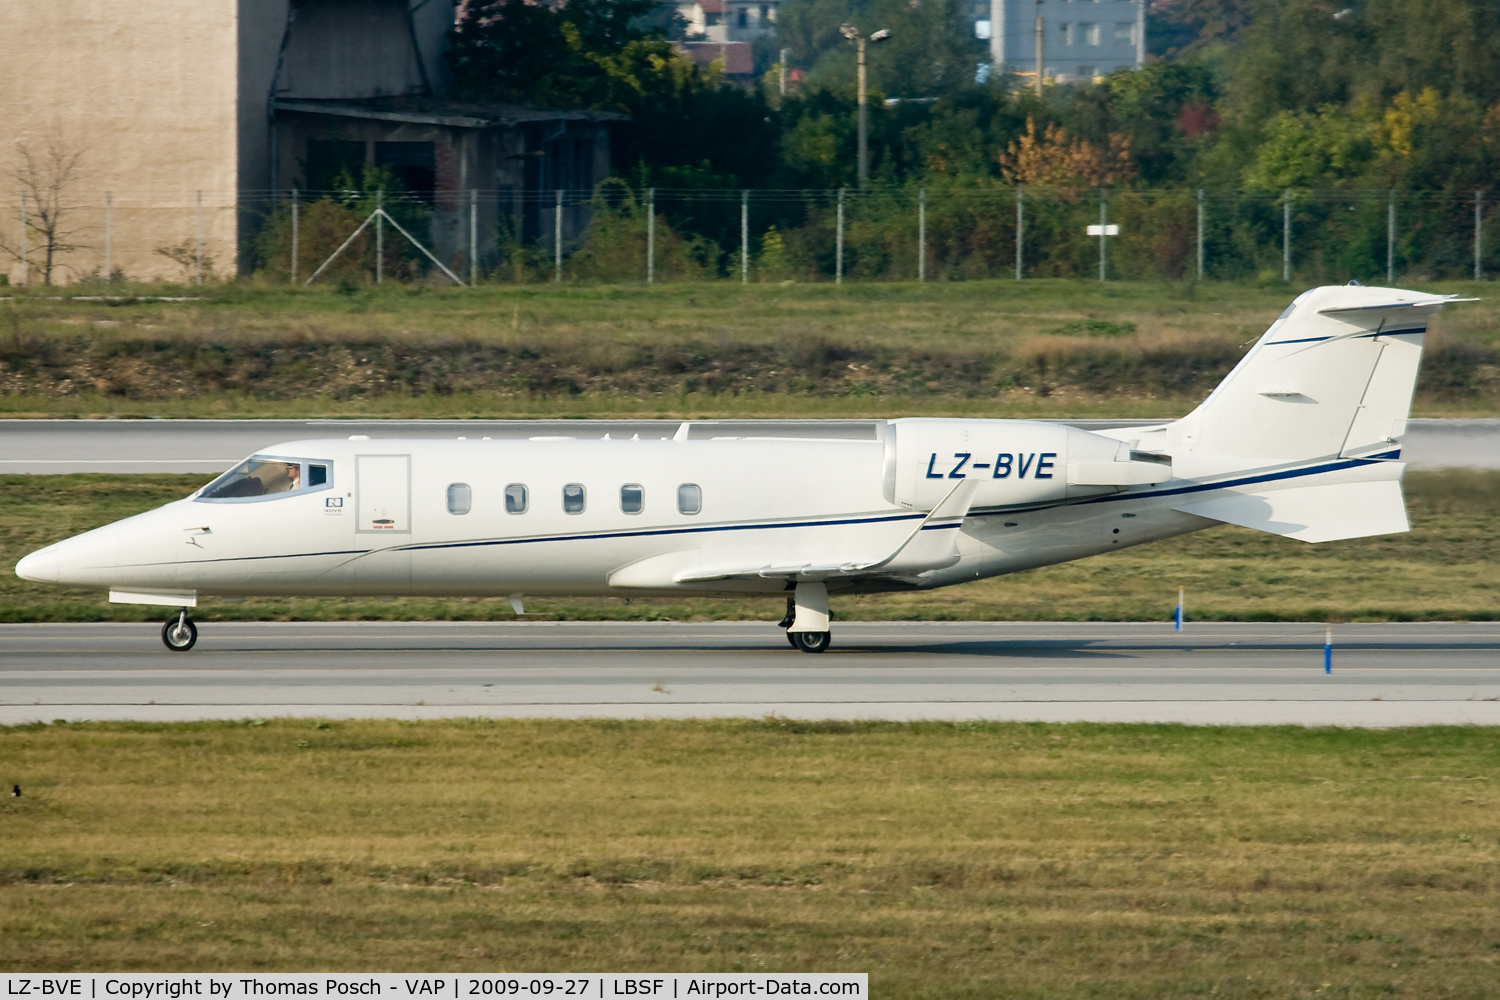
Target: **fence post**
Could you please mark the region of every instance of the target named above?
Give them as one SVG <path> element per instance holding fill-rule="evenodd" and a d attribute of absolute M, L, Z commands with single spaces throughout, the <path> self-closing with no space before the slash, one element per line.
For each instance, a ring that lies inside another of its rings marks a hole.
<path fill-rule="evenodd" d="M 295 286 L 298 276 L 298 269 L 300 250 L 299 190 L 295 186 L 292 190 L 291 215 L 291 253 L 290 274 L 291 284 Z"/>
<path fill-rule="evenodd" d="M 23 287 L 29 287 L 29 234 L 28 193 L 22 189 L 20 200 L 19 215 L 20 219 L 21 277 L 21 283 Z"/>
<path fill-rule="evenodd" d="M 748 189 L 742 189 L 741 210 L 741 268 L 742 284 L 748 283 L 748 201 L 749 193 Z"/>
<path fill-rule="evenodd" d="M 1482 281 L 1481 250 L 1482 193 L 1479 189 L 1474 191 L 1474 225 L 1473 276 L 1475 281 Z"/>
<path fill-rule="evenodd" d="M 382 284 L 383 278 L 383 189 L 377 191 L 376 236 L 376 284 Z"/>
<path fill-rule="evenodd" d="M 843 275 L 844 237 L 844 221 L 845 189 L 841 188 L 838 192 L 836 233 L 836 284 L 841 284 Z"/>
<path fill-rule="evenodd" d="M 196 194 L 195 233 L 195 244 L 196 284 L 201 286 L 204 281 L 204 237 L 203 214 L 203 193 L 200 189 Z"/>
<path fill-rule="evenodd" d="M 654 207 L 656 188 L 648 189 L 647 207 L 648 211 L 647 230 L 647 261 L 646 278 L 648 285 L 654 283 L 655 222 L 655 211 Z"/>
<path fill-rule="evenodd" d="M 1107 239 L 1106 235 L 1107 219 L 1107 189 L 1102 186 L 1099 190 L 1099 242 L 1098 279 L 1103 283 L 1106 279 L 1106 252 Z"/>
<path fill-rule="evenodd" d="M 477 189 L 471 187 L 470 191 L 469 234 L 469 274 L 471 287 L 477 285 L 477 204 L 478 198 Z"/>
<path fill-rule="evenodd" d="M 1386 276 L 1387 286 L 1394 285 L 1394 247 L 1396 216 L 1395 189 L 1388 189 L 1387 236 L 1387 261 Z"/>
<path fill-rule="evenodd" d="M 922 187 L 919 191 L 919 215 L 918 278 L 919 282 L 926 282 L 926 221 L 925 217 L 926 197 L 927 191 Z"/>
<path fill-rule="evenodd" d="M 1291 198 L 1291 189 L 1287 187 L 1284 191 L 1283 202 L 1283 282 L 1290 282 L 1291 276 L 1290 212 Z"/>
<path fill-rule="evenodd" d="M 106 282 L 112 280 L 111 276 L 113 272 L 112 261 L 112 230 L 113 198 L 112 191 L 106 191 L 105 236 L 104 269 L 104 277 Z"/>
<path fill-rule="evenodd" d="M 562 279 L 562 236 L 564 192 L 559 187 L 556 191 L 554 230 L 555 282 L 560 283 Z"/>
<path fill-rule="evenodd" d="M 1205 250 L 1204 239 L 1205 217 L 1205 193 L 1203 189 L 1197 189 L 1197 235 L 1196 258 L 1196 270 L 1197 280 L 1203 280 L 1205 268 Z"/>
<path fill-rule="evenodd" d="M 1015 279 L 1019 281 L 1023 279 L 1023 243 L 1024 221 L 1024 185 L 1017 185 L 1015 198 L 1016 220 L 1015 251 Z"/>

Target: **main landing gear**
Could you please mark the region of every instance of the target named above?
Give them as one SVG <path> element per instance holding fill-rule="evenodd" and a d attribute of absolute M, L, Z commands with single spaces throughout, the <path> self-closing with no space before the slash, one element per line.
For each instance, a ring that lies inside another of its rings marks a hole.
<path fill-rule="evenodd" d="M 177 652 L 185 652 L 193 648 L 197 640 L 197 630 L 195 624 L 188 618 L 185 609 L 175 618 L 169 619 L 164 623 L 161 635 L 164 643 L 168 649 Z"/>
<path fill-rule="evenodd" d="M 787 639 L 793 647 L 807 653 L 821 653 L 826 651 L 830 644 L 828 598 L 826 585 L 821 582 L 803 582 L 797 584 L 793 595 L 787 598 L 787 613 L 778 626 L 787 629 Z"/>

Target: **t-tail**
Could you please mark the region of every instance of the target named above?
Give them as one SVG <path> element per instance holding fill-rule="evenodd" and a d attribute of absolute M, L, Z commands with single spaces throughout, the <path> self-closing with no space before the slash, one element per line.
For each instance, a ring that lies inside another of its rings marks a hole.
<path fill-rule="evenodd" d="M 1176 510 L 1313 542 L 1408 530 L 1400 482 L 1405 467 L 1399 460 L 1429 318 L 1446 304 L 1470 300 L 1400 289 L 1351 285 L 1319 287 L 1303 293 L 1285 311 L 1206 400 L 1190 414 L 1157 432 L 1155 445 L 1171 455 L 1177 476 L 1223 483 L 1223 489 L 1186 495 Z"/>

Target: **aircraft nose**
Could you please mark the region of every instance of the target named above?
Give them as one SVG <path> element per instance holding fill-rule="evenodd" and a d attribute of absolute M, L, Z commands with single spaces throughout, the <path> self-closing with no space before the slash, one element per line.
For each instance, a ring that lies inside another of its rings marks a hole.
<path fill-rule="evenodd" d="M 58 556 L 52 548 L 48 547 L 25 556 L 16 565 L 15 570 L 17 577 L 34 582 L 58 582 L 60 574 Z"/>

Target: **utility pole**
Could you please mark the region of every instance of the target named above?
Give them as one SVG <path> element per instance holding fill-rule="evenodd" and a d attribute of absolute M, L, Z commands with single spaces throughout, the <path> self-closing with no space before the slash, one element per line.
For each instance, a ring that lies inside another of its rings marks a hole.
<path fill-rule="evenodd" d="M 787 93 L 787 65 L 788 49 L 783 47 L 780 51 L 779 65 L 779 92 L 781 97 L 785 97 Z"/>
<path fill-rule="evenodd" d="M 1043 97 L 1044 79 L 1044 21 L 1042 13 L 1042 6 L 1043 0 L 1036 0 L 1035 39 L 1035 92 L 1039 103 Z"/>
<path fill-rule="evenodd" d="M 868 180 L 868 113 L 867 90 L 867 44 L 878 43 L 889 38 L 892 33 L 886 28 L 873 33 L 867 38 L 861 35 L 857 27 L 848 23 L 840 25 L 840 33 L 847 39 L 855 43 L 857 52 L 858 155 L 857 160 L 857 178 L 860 188 L 866 187 Z"/>
<path fill-rule="evenodd" d="M 1291 282 L 1291 203 L 1292 195 L 1291 188 L 1284 189 L 1283 202 L 1283 282 Z"/>

